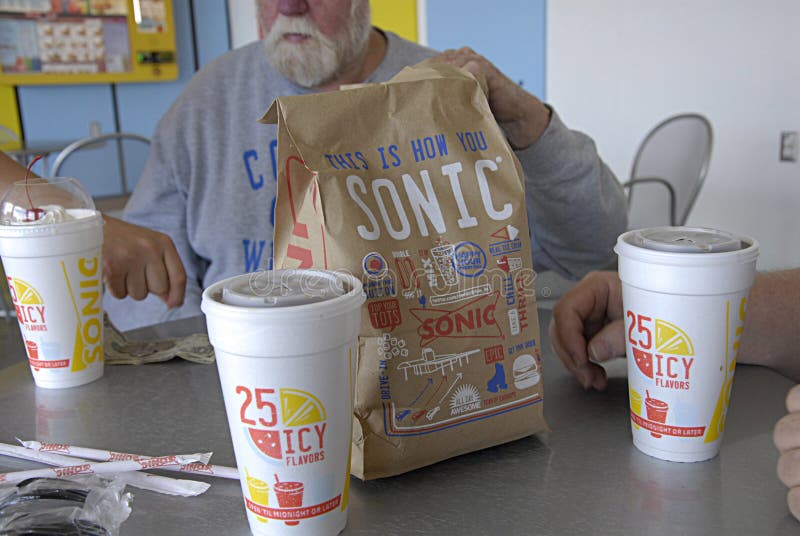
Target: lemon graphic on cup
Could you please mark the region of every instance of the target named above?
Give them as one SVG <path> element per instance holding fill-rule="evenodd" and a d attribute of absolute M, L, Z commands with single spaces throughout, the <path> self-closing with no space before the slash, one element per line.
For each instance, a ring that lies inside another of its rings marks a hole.
<path fill-rule="evenodd" d="M 29 283 L 17 278 L 12 279 L 17 300 L 20 304 L 31 305 L 38 305 L 43 304 L 43 298 Z"/>
<path fill-rule="evenodd" d="M 691 338 L 681 329 L 673 324 L 660 319 L 656 319 L 656 350 L 662 353 L 677 356 L 694 356 L 694 350 Z"/>
<path fill-rule="evenodd" d="M 289 426 L 299 426 L 311 424 L 326 420 L 326 414 L 324 406 L 315 396 L 308 392 L 297 389 L 282 388 L 280 391 L 281 409 L 284 425 Z"/>

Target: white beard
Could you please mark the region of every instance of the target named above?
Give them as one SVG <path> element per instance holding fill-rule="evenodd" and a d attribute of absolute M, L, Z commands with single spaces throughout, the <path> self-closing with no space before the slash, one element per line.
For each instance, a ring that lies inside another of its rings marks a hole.
<path fill-rule="evenodd" d="M 317 87 L 333 79 L 344 69 L 356 61 L 365 49 L 371 31 L 368 3 L 354 0 L 349 25 L 333 38 L 326 37 L 307 17 L 287 17 L 279 14 L 264 40 L 267 57 L 271 65 L 294 83 L 307 88 Z M 303 43 L 291 43 L 284 40 L 283 36 L 288 33 L 304 34 L 309 36 Z"/>

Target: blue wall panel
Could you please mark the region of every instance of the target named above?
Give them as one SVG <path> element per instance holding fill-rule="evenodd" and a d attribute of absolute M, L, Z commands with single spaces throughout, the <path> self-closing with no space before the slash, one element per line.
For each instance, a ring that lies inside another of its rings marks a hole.
<path fill-rule="evenodd" d="M 20 112 L 27 145 L 48 145 L 54 142 L 66 143 L 90 135 L 90 122 L 97 122 L 103 132 L 114 132 L 115 128 L 112 91 L 109 85 L 83 85 L 79 86 L 38 86 L 20 87 L 18 92 Z M 72 174 L 81 180 L 92 195 L 100 196 L 119 194 L 119 185 L 114 182 L 105 180 L 107 173 L 103 172 L 107 168 L 110 175 L 115 162 L 105 159 L 96 165 L 92 174 L 84 174 L 78 170 Z M 49 170 L 36 168 L 36 173 L 48 175 Z M 51 165 L 55 155 L 52 155 L 48 164 Z"/>
<path fill-rule="evenodd" d="M 427 0 L 428 45 L 439 50 L 469 46 L 490 60 L 504 73 L 541 99 L 545 99 L 546 0 L 505 0 L 488 4 L 485 0 Z"/>
<path fill-rule="evenodd" d="M 195 63 L 191 9 L 189 0 L 173 0 L 173 12 L 176 35 L 177 58 L 179 67 L 179 79 L 170 82 L 117 84 L 116 89 L 120 131 L 135 133 L 151 137 L 159 120 L 178 96 L 185 85 L 194 73 Z M 129 177 L 128 186 L 131 191 L 138 181 L 138 177 Z M 203 7 L 211 3 L 202 2 Z"/>
<path fill-rule="evenodd" d="M 207 0 L 196 0 L 193 4 L 195 31 L 197 46 L 197 63 L 200 68 L 230 49 L 227 1 L 208 2 Z"/>
<path fill-rule="evenodd" d="M 18 95 L 21 118 L 24 126 L 25 139 L 29 143 L 47 142 L 57 140 L 73 140 L 90 135 L 90 122 L 98 122 L 104 132 L 113 132 L 115 127 L 112 94 L 109 84 L 101 85 L 51 86 L 25 86 L 19 87 Z"/>

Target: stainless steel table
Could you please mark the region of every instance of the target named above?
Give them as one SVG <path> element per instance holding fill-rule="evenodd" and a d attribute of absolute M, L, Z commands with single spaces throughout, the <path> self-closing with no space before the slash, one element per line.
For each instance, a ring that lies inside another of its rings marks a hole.
<path fill-rule="evenodd" d="M 785 503 L 786 490 L 774 474 L 778 455 L 771 442 L 772 427 L 784 412 L 783 399 L 792 382 L 767 369 L 739 366 L 721 455 L 711 461 L 693 464 L 663 462 L 642 454 L 631 445 L 628 415 L 625 364 L 621 359 L 609 367 L 610 382 L 606 393 L 584 392 L 552 354 L 545 351 L 545 414 L 553 431 L 454 459 L 393 478 L 363 483 L 353 478 L 349 522 L 344 534 L 438 534 L 483 535 L 493 534 L 590 535 L 798 534 L 800 526 L 788 513 Z M 11 443 L 15 437 L 48 440 L 148 454 L 214 451 L 214 463 L 235 465 L 216 368 L 176 361 L 156 365 L 107 367 L 103 379 L 83 387 L 58 391 L 35 389 L 21 346 L 11 339 L 0 357 L 0 441 Z M 122 525 L 122 535 L 226 535 L 249 534 L 239 484 L 230 480 L 210 479 L 211 490 L 196 498 L 175 498 L 136 489 L 131 517 Z M 202 317 L 133 332 L 138 337 L 175 335 L 205 328 Z M 30 463 L 0 457 L 0 471 L 30 467 Z M 540 310 L 545 349 L 550 349 L 545 330 L 551 314 Z"/>

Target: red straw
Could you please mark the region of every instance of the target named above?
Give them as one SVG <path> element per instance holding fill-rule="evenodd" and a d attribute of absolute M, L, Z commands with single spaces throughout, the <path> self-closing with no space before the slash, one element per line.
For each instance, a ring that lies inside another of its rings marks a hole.
<path fill-rule="evenodd" d="M 27 168 L 25 177 L 26 191 L 30 207 L 30 209 L 26 210 L 26 217 L 25 222 L 36 221 L 41 218 L 45 211 L 40 208 L 35 208 L 31 198 L 29 186 L 29 179 L 32 167 L 39 160 L 43 158 L 43 155 L 39 154 L 34 157 Z M 33 214 L 33 218 L 29 217 Z"/>
<path fill-rule="evenodd" d="M 279 479 L 277 475 L 278 474 L 274 474 L 274 479 L 275 477 L 276 484 L 281 482 L 279 480 Z"/>

